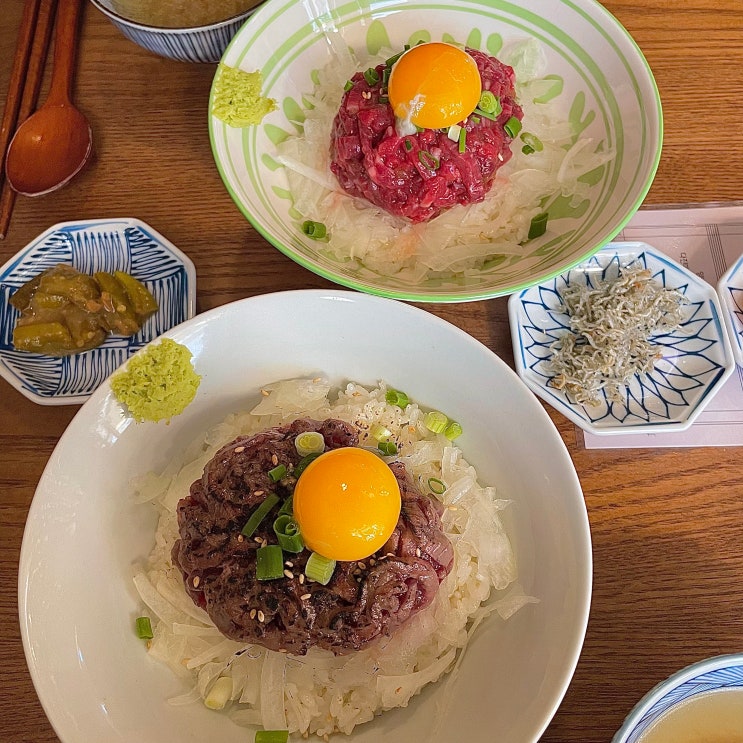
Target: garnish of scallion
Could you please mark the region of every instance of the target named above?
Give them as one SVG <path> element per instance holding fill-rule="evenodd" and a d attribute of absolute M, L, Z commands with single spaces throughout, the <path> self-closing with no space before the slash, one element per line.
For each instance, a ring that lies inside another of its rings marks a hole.
<path fill-rule="evenodd" d="M 255 734 L 254 743 L 288 743 L 289 735 L 289 730 L 258 730 Z"/>
<path fill-rule="evenodd" d="M 504 125 L 504 129 L 508 136 L 513 139 L 518 135 L 522 128 L 521 121 L 517 118 L 512 116 Z"/>
<path fill-rule="evenodd" d="M 325 446 L 324 436 L 320 432 L 314 431 L 306 431 L 297 435 L 295 439 L 295 448 L 300 456 L 304 456 L 315 453 L 323 453 Z"/>
<path fill-rule="evenodd" d="M 440 411 L 429 411 L 424 418 L 424 424 L 426 428 L 434 433 L 444 433 L 445 430 L 449 421 L 448 417 Z"/>
<path fill-rule="evenodd" d="M 233 689 L 233 683 L 230 677 L 220 676 L 213 684 L 204 701 L 205 706 L 213 710 L 219 710 L 223 709 L 231 697 Z"/>
<path fill-rule="evenodd" d="M 304 544 L 300 532 L 299 526 L 290 514 L 283 514 L 278 516 L 274 522 L 273 527 L 275 533 L 280 547 L 285 551 L 297 554 L 301 552 L 304 548 Z"/>
<path fill-rule="evenodd" d="M 151 639 L 154 637 L 150 618 L 146 616 L 141 616 L 136 619 L 136 634 L 139 639 Z"/>
<path fill-rule="evenodd" d="M 547 225 L 549 217 L 548 213 L 544 212 L 537 215 L 531 220 L 528 235 L 529 240 L 534 239 L 543 235 L 546 233 Z"/>
<path fill-rule="evenodd" d="M 251 514 L 248 520 L 241 531 L 242 535 L 246 537 L 251 537 L 255 532 L 258 527 L 270 511 L 279 501 L 279 496 L 271 492 L 265 499 Z"/>
<path fill-rule="evenodd" d="M 458 144 L 458 151 L 463 154 L 466 150 L 466 143 L 467 131 L 464 127 L 459 131 Z"/>
<path fill-rule="evenodd" d="M 440 163 L 438 159 L 431 153 L 426 150 L 418 150 L 418 158 L 422 165 L 427 168 L 434 170 L 438 169 Z"/>
<path fill-rule="evenodd" d="M 430 477 L 427 482 L 429 489 L 435 494 L 439 495 L 443 494 L 446 490 L 446 486 L 444 482 L 437 478 Z"/>
<path fill-rule="evenodd" d="M 327 234 L 327 228 L 323 223 L 310 220 L 305 220 L 302 225 L 302 232 L 312 239 L 321 240 L 325 238 Z"/>
<path fill-rule="evenodd" d="M 390 441 L 380 441 L 378 444 L 378 448 L 380 452 L 386 456 L 391 456 L 397 454 L 397 446 L 394 442 Z"/>
<path fill-rule="evenodd" d="M 387 440 L 392 436 L 392 431 L 382 424 L 377 422 L 370 426 L 369 430 L 369 434 L 376 442 Z"/>
<path fill-rule="evenodd" d="M 336 561 L 325 557 L 316 552 L 312 552 L 306 563 L 305 570 L 305 574 L 307 578 L 315 581 L 323 585 L 327 585 L 332 577 L 336 565 Z"/>
<path fill-rule="evenodd" d="M 522 148 L 522 152 L 527 155 L 536 152 L 541 152 L 544 148 L 544 146 L 540 139 L 535 135 L 529 132 L 523 132 L 519 138 L 525 143 Z"/>
<path fill-rule="evenodd" d="M 284 464 L 280 464 L 268 471 L 269 478 L 275 483 L 277 483 L 286 475 L 287 469 Z"/>
<path fill-rule="evenodd" d="M 313 453 L 305 456 L 295 465 L 293 472 L 294 478 L 299 478 L 304 471 L 310 463 L 320 455 L 319 453 Z"/>
<path fill-rule="evenodd" d="M 379 82 L 379 75 L 375 68 L 368 68 L 363 74 L 365 80 L 369 86 L 372 86 Z"/>
<path fill-rule="evenodd" d="M 386 390 L 385 398 L 387 403 L 403 409 L 409 404 L 409 396 L 404 392 L 391 388 Z"/>
<path fill-rule="evenodd" d="M 483 90 L 477 107 L 483 112 L 490 115 L 495 116 L 499 115 L 502 111 L 502 106 L 499 98 L 495 96 L 490 90 Z"/>
<path fill-rule="evenodd" d="M 284 576 L 283 552 L 281 546 L 272 544 L 260 547 L 256 551 L 256 576 L 258 580 L 272 580 L 280 578 Z"/>
<path fill-rule="evenodd" d="M 462 434 L 463 430 L 461 424 L 455 421 L 449 422 L 444 431 L 445 437 L 450 440 L 453 440 Z"/>

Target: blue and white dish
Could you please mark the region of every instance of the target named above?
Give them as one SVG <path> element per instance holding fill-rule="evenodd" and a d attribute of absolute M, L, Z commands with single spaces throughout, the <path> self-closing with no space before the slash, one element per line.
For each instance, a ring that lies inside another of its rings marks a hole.
<path fill-rule="evenodd" d="M 92 4 L 105 15 L 118 30 L 127 38 L 142 47 L 160 56 L 186 62 L 209 63 L 218 62 L 232 39 L 248 17 L 255 11 L 256 6 L 233 17 L 213 24 L 189 28 L 161 28 L 132 21 L 114 11 L 110 0 L 91 0 Z"/>
<path fill-rule="evenodd" d="M 195 310 L 195 270 L 191 260 L 161 235 L 143 222 L 133 219 L 103 219 L 60 223 L 50 228 L 24 248 L 0 269 L 0 375 L 25 396 L 35 402 L 46 405 L 82 404 L 110 374 L 140 348 L 169 329 L 192 317 Z M 65 357 L 58 357 L 15 351 L 12 342 L 13 329 L 19 313 L 8 301 L 17 289 L 42 271 L 59 263 L 69 264 L 83 273 L 120 270 L 127 272 L 144 283 L 156 299 L 159 308 L 133 337 L 109 335 L 102 345 L 94 349 Z"/>
<path fill-rule="evenodd" d="M 645 243 L 639 242 L 609 243 L 586 262 L 552 279 L 512 295 L 509 300 L 509 316 L 517 371 L 531 390 L 584 430 L 596 434 L 656 433 L 685 430 L 692 424 L 735 368 L 731 347 L 723 322 L 720 301 L 713 287 L 681 265 Z M 578 404 L 565 391 L 549 386 L 553 375 L 548 369 L 553 344 L 569 332 L 569 318 L 562 306 L 561 294 L 568 285 L 589 285 L 616 277 L 620 268 L 635 262 L 644 265 L 661 286 L 679 290 L 687 299 L 686 318 L 678 329 L 654 338 L 663 355 L 651 373 L 633 376 L 620 402 L 613 401 L 603 394 L 598 405 Z"/>
<path fill-rule="evenodd" d="M 717 285 L 718 294 L 722 303 L 723 313 L 728 330 L 734 357 L 738 365 L 743 367 L 743 255 L 723 275 Z"/>
<path fill-rule="evenodd" d="M 637 743 L 659 718 L 681 704 L 686 703 L 699 695 L 729 690 L 743 691 L 743 654 L 737 653 L 709 658 L 689 666 L 676 673 L 650 690 L 638 703 L 625 720 L 623 725 L 613 738 L 612 743 Z"/>

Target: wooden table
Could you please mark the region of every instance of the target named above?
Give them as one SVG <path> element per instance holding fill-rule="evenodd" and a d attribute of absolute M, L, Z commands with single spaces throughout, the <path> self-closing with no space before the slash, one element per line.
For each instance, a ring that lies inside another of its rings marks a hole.
<path fill-rule="evenodd" d="M 595 563 L 593 604 L 585 645 L 573 681 L 556 716 L 542 739 L 546 743 L 608 741 L 636 701 L 653 685 L 683 665 L 712 655 L 743 650 L 743 470 L 740 449 L 710 448 L 667 450 L 585 450 L 579 430 L 550 408 L 580 476 L 591 522 Z M 194 260 L 198 277 L 198 311 L 271 290 L 332 287 L 276 251 L 251 228 L 228 196 L 213 163 L 205 124 L 205 105 L 214 67 L 179 63 L 159 58 L 128 42 L 90 5 L 85 10 L 75 98 L 93 124 L 96 153 L 92 166 L 65 189 L 40 199 L 19 198 L 7 238 L 0 245 L 0 265 L 51 224 L 72 219 L 123 216 L 139 217 L 163 233 Z M 666 133 L 662 161 L 646 203 L 727 201 L 743 198 L 743 5 L 737 0 L 615 0 L 604 3 L 633 35 L 655 72 L 663 101 Z M 31 402 L 0 379 L 0 586 L 0 676 L 4 699 L 0 738 L 7 743 L 40 743 L 58 741 L 35 694 L 24 659 L 17 616 L 17 565 L 26 515 L 44 465 L 77 407 L 42 407 Z M 425 307 L 459 326 L 513 363 L 505 298 L 469 304 Z M 0 15 L 0 96 L 6 93 L 22 0 L 2 0 Z"/>

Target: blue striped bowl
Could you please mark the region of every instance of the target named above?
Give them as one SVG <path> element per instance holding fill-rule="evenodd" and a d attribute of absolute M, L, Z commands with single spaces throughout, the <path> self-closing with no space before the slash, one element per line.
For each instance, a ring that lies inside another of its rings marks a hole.
<path fill-rule="evenodd" d="M 158 55 L 180 61 L 210 63 L 218 62 L 235 34 L 245 21 L 256 9 L 255 7 L 223 21 L 208 25 L 189 28 L 161 28 L 133 22 L 113 11 L 105 0 L 90 0 L 93 5 L 105 15 L 124 36 L 144 48 Z"/>
<path fill-rule="evenodd" d="M 167 330 L 192 317 L 195 310 L 195 269 L 190 259 L 162 236 L 143 222 L 133 219 L 104 219 L 62 223 L 51 227 L 0 268 L 0 376 L 29 399 L 43 405 L 82 404 L 112 372 L 135 352 Z M 15 351 L 12 342 L 12 334 L 19 312 L 9 304 L 9 297 L 21 286 L 40 272 L 59 263 L 69 264 L 84 273 L 119 270 L 132 274 L 146 285 L 158 302 L 159 310 L 146 321 L 140 332 L 130 338 L 111 334 L 102 345 L 89 351 L 65 357 L 56 357 Z"/>

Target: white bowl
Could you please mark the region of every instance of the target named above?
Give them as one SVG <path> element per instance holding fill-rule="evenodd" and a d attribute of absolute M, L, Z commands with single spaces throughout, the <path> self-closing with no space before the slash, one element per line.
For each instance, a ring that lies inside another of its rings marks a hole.
<path fill-rule="evenodd" d="M 743 653 L 736 653 L 709 658 L 691 665 L 677 672 L 650 690 L 638 703 L 626 719 L 622 727 L 614 737 L 612 743 L 636 743 L 663 716 L 671 713 L 682 705 L 689 704 L 701 696 L 726 691 L 734 691 L 743 698 Z M 710 730 L 708 740 L 724 740 L 720 737 L 715 737 Z M 709 720 L 711 725 L 715 720 Z"/>
<path fill-rule="evenodd" d="M 509 293 L 550 277 L 582 261 L 617 234 L 641 204 L 654 177 L 661 151 L 662 123 L 660 99 L 650 69 L 634 41 L 608 11 L 595 0 L 525 0 L 516 4 L 500 0 L 452 2 L 433 0 L 411 4 L 406 0 L 387 0 L 371 3 L 346 3 L 342 0 L 321 0 L 309 4 L 298 0 L 270 0 L 248 20 L 227 49 L 222 61 L 229 66 L 263 73 L 264 95 L 277 101 L 278 109 L 265 117 L 260 126 L 233 129 L 211 114 L 209 120 L 213 153 L 224 183 L 239 208 L 265 238 L 294 261 L 332 281 L 367 292 L 413 301 L 436 302 L 476 300 Z M 323 244 L 306 237 L 299 228 L 303 219 L 322 220 L 322 214 L 299 214 L 288 187 L 285 168 L 276 161 L 276 142 L 303 127 L 302 100 L 313 88 L 312 75 L 329 64 L 345 64 L 346 46 L 356 52 L 361 70 L 377 51 L 388 56 L 419 39 L 451 40 L 497 54 L 503 46 L 536 38 L 544 51 L 549 84 L 563 85 L 555 101 L 566 119 L 580 120 L 584 135 L 617 152 L 612 162 L 592 172 L 588 193 L 575 204 L 563 198 L 547 205 L 550 216 L 547 234 L 522 245 L 514 256 L 495 253 L 481 267 L 456 275 L 430 273 L 422 278 L 366 265 L 357 258 L 343 260 L 332 256 Z"/>
<path fill-rule="evenodd" d="M 260 398 L 259 387 L 273 380 L 324 373 L 334 383 L 349 379 L 373 384 L 382 378 L 424 404 L 445 410 L 460 420 L 465 430 L 458 442 L 485 482 L 496 484 L 501 497 L 513 499 L 509 529 L 517 557 L 521 586 L 540 603 L 527 605 L 505 623 L 491 616 L 479 629 L 444 700 L 442 683 L 426 690 L 405 709 L 392 711 L 357 729 L 350 738 L 355 743 L 376 743 L 394 736 L 407 741 L 534 743 L 553 715 L 570 681 L 582 644 L 589 611 L 592 569 L 590 534 L 581 488 L 566 448 L 547 414 L 515 374 L 493 353 L 459 329 L 422 310 L 399 303 L 351 292 L 297 291 L 250 298 L 212 310 L 165 334 L 192 350 L 197 372 L 204 376 L 195 401 L 169 424 L 134 424 L 104 383 L 73 420 L 51 457 L 40 482 L 29 513 L 20 560 L 19 601 L 22 635 L 31 675 L 47 715 L 63 743 L 174 743 L 215 740 L 243 743 L 252 735 L 201 704 L 172 708 L 165 700 L 187 686 L 145 653 L 131 626 L 141 606 L 132 586 L 133 562 L 150 553 L 154 530 L 152 510 L 132 503 L 131 477 L 162 468 L 199 435 L 230 412 L 251 407 Z M 437 705 L 447 700 L 449 712 L 439 730 L 431 730 Z"/>
<path fill-rule="evenodd" d="M 513 295 L 509 300 L 509 315 L 517 372 L 534 392 L 583 429 L 594 434 L 653 433 L 685 430 L 693 423 L 735 368 L 729 341 L 723 323 L 720 302 L 713 288 L 695 274 L 650 246 L 641 242 L 616 242 L 606 246 L 588 261 L 553 279 Z M 689 301 L 687 318 L 678 330 L 657 339 L 664 356 L 648 375 L 635 375 L 628 385 L 623 402 L 612 402 L 604 393 L 599 404 L 594 406 L 577 403 L 563 390 L 556 389 L 549 384 L 553 374 L 544 367 L 552 355 L 550 345 L 568 332 L 569 320 L 561 305 L 561 293 L 568 284 L 584 284 L 616 277 L 620 266 L 625 266 L 637 260 L 651 270 L 654 279 L 663 287 L 679 289 Z"/>
<path fill-rule="evenodd" d="M 717 288 L 719 297 L 722 303 L 723 313 L 732 347 L 734 357 L 738 365 L 743 367 L 743 255 L 723 274 L 718 283 Z"/>
<path fill-rule="evenodd" d="M 140 220 L 122 218 L 114 219 L 81 220 L 56 224 L 36 238 L 0 268 L 0 375 L 27 398 L 41 405 L 82 404 L 108 375 L 135 352 L 168 329 L 192 317 L 195 311 L 196 279 L 194 266 L 191 260 L 162 235 Z M 89 351 L 62 357 L 16 351 L 12 342 L 13 329 L 19 313 L 8 301 L 14 292 L 33 277 L 58 263 L 69 264 L 83 273 L 120 270 L 127 272 L 144 283 L 157 299 L 159 309 L 134 336 L 109 335 L 101 345 Z"/>

